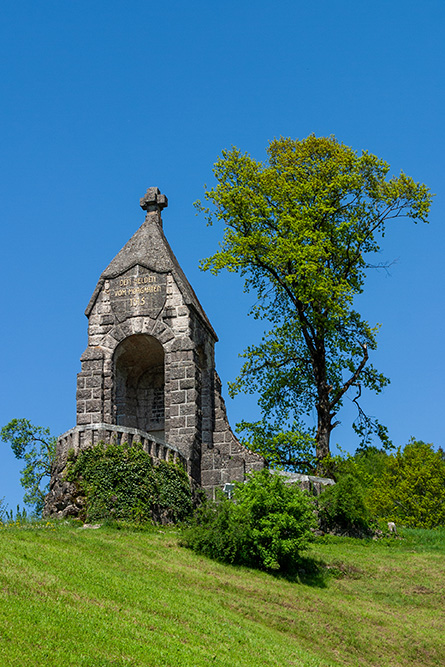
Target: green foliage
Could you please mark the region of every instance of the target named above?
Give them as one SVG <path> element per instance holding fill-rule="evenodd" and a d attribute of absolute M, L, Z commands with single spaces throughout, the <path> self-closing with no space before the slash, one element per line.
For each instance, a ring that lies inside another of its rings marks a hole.
<path fill-rule="evenodd" d="M 372 446 L 360 448 L 355 452 L 354 457 L 348 457 L 350 463 L 354 465 L 355 469 L 355 473 L 364 489 L 368 492 L 374 485 L 376 480 L 383 475 L 388 459 L 388 451 Z"/>
<path fill-rule="evenodd" d="M 193 511 L 191 490 L 188 476 L 182 467 L 169 462 L 162 462 L 157 466 L 153 465 L 151 457 L 145 452 L 140 444 L 130 446 L 100 443 L 94 447 L 81 451 L 77 457 L 71 457 L 66 477 L 68 481 L 76 483 L 86 499 L 85 519 L 91 521 L 107 518 L 143 522 L 154 520 L 163 522 L 180 521 L 187 517 Z"/>
<path fill-rule="evenodd" d="M 438 526 L 445 526 L 445 462 L 441 450 L 434 452 L 433 445 L 411 439 L 404 449 L 398 448 L 397 453 L 386 456 L 384 470 L 375 478 L 374 483 L 369 492 L 369 505 L 372 512 L 381 517 L 413 528 L 432 528 Z"/>
<path fill-rule="evenodd" d="M 270 423 L 265 418 L 258 422 L 250 423 L 243 421 L 236 426 L 240 433 L 246 433 L 247 437 L 241 438 L 241 442 L 252 451 L 256 452 L 265 458 L 268 467 L 276 469 L 282 468 L 296 472 L 311 472 L 315 469 L 317 462 L 314 453 L 315 442 L 313 434 L 306 432 L 299 422 L 294 420 L 290 430 L 283 431 L 279 425 Z"/>
<path fill-rule="evenodd" d="M 12 509 L 8 510 L 6 505 L 2 505 L 0 501 L 0 524 L 8 526 L 14 525 L 17 526 L 27 525 L 28 524 L 33 523 L 37 520 L 35 516 L 33 517 L 29 517 L 25 507 L 21 510 L 19 505 L 16 506 L 16 512 L 15 517 Z"/>
<path fill-rule="evenodd" d="M 0 523 L 2 523 L 3 522 L 7 515 L 7 505 L 5 502 L 5 498 L 3 497 L 4 498 L 0 498 Z"/>
<path fill-rule="evenodd" d="M 374 446 L 366 446 L 357 449 L 354 455 L 344 451 L 337 445 L 340 452 L 338 455 L 331 455 L 323 460 L 324 471 L 326 476 L 336 480 L 345 475 L 352 475 L 359 481 L 363 489 L 367 491 L 372 488 L 377 477 L 381 475 L 385 467 L 388 454 L 384 449 L 380 449 Z"/>
<path fill-rule="evenodd" d="M 327 530 L 342 531 L 350 533 L 368 531 L 370 526 L 370 516 L 366 504 L 364 491 L 358 479 L 353 474 L 347 474 L 340 477 L 338 482 L 324 490 L 318 499 L 320 526 L 323 530 Z"/>
<path fill-rule="evenodd" d="M 49 489 L 49 481 L 42 487 L 42 482 L 50 476 L 52 464 L 55 458 L 57 438 L 51 436 L 49 429 L 33 425 L 28 419 L 14 419 L 1 429 L 0 438 L 3 442 L 9 442 L 16 458 L 24 460 L 25 464 L 21 472 L 21 483 L 26 492 L 24 496 L 24 502 L 34 507 L 35 514 L 40 515 L 42 511 L 45 497 Z"/>
<path fill-rule="evenodd" d="M 398 541 L 390 540 L 389 542 L 392 547 L 395 543 L 397 547 L 401 546 L 406 550 L 411 552 L 416 551 L 425 553 L 434 551 L 442 553 L 445 551 L 445 526 L 432 529 L 427 529 L 403 527 L 398 527 L 398 533 L 402 539 L 403 545 Z"/>
<path fill-rule="evenodd" d="M 314 508 L 311 500 L 297 485 L 286 485 L 281 477 L 265 469 L 250 475 L 246 483 L 236 483 L 232 501 L 225 497 L 220 497 L 217 502 L 210 502 L 198 509 L 190 526 L 184 531 L 183 544 L 210 557 L 221 561 L 269 570 L 289 570 L 295 565 L 300 552 L 308 546 L 312 534 L 310 530 L 315 525 Z"/>
<path fill-rule="evenodd" d="M 327 473 L 337 480 L 337 485 L 321 495 L 320 503 L 328 502 L 330 495 L 342 494 L 342 489 L 348 479 L 348 486 L 355 480 L 353 493 L 357 501 L 364 504 L 366 511 L 364 515 L 380 521 L 384 524 L 388 521 L 411 528 L 432 528 L 445 525 L 445 461 L 441 450 L 435 452 L 432 445 L 411 439 L 404 449 L 400 448 L 394 454 L 372 447 L 359 448 L 354 456 L 348 455 L 331 457 L 323 462 L 327 465 Z M 323 509 L 322 516 L 328 526 L 334 525 L 331 516 L 336 504 Z"/>
<path fill-rule="evenodd" d="M 183 467 L 169 462 L 162 461 L 154 468 L 157 485 L 157 504 L 161 512 L 167 512 L 169 519 L 175 523 L 183 521 L 192 514 L 193 510 L 192 496 L 189 479 Z"/>
<path fill-rule="evenodd" d="M 377 326 L 372 326 L 353 309 L 353 300 L 363 291 L 367 270 L 372 266 L 383 266 L 377 258 L 387 223 L 402 216 L 426 223 L 431 202 L 431 194 L 426 186 L 403 174 L 388 179 L 389 165 L 366 151 L 360 155 L 332 137 L 318 138 L 312 135 L 300 141 L 282 137 L 269 143 L 267 162 L 259 162 L 235 148 L 223 152 L 213 169 L 218 184 L 205 192 L 208 208 L 197 202 L 197 207 L 206 214 L 209 223 L 222 222 L 226 228 L 220 250 L 202 262 L 202 268 L 216 274 L 224 268 L 245 277 L 245 290 L 256 292 L 257 302 L 251 311 L 254 317 L 267 319 L 272 326 L 259 345 L 249 346 L 243 355 L 245 361 L 239 377 L 230 387 L 232 395 L 241 391 L 258 392 L 264 421 L 276 435 L 297 429 L 304 444 L 312 437 L 318 462 L 329 454 L 330 435 L 346 394 L 350 392 L 359 412 L 354 426 L 363 443 L 368 444 L 375 433 L 386 446 L 389 442 L 386 428 L 366 415 L 358 402 L 363 388 L 379 393 L 390 381 L 368 362 L 369 352 L 376 348 Z M 264 445 L 266 456 L 280 458 L 288 465 L 289 452 L 297 466 L 302 457 L 289 443 L 289 438 L 271 438 Z M 258 452 L 257 423 L 250 426 L 253 443 Z M 317 422 L 312 430 L 307 422 L 315 412 Z M 242 423 L 243 430 L 249 432 L 249 424 Z"/>

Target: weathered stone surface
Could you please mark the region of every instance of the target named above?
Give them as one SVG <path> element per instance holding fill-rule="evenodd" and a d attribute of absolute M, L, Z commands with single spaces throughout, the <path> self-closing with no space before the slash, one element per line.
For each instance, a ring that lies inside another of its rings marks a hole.
<path fill-rule="evenodd" d="M 279 472 L 284 478 L 286 483 L 292 484 L 296 483 L 305 490 L 314 495 L 319 495 L 325 487 L 335 484 L 334 480 L 305 474 L 280 471 Z"/>
<path fill-rule="evenodd" d="M 159 189 L 156 187 L 148 188 L 146 194 L 140 200 L 140 205 L 143 210 L 156 210 L 157 207 L 160 210 L 168 206 L 168 201 L 166 196 L 161 194 Z"/>

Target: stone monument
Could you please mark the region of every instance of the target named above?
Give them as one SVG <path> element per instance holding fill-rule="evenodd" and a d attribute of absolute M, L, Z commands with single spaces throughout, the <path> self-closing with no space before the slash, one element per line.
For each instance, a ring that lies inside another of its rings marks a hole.
<path fill-rule="evenodd" d="M 67 483 L 62 480 L 69 450 L 77 452 L 98 442 L 140 442 L 154 460 L 164 459 L 182 462 L 194 483 L 204 488 L 209 495 L 226 483 L 243 480 L 246 473 L 264 467 L 264 460 L 241 445 L 230 428 L 221 394 L 221 383 L 215 368 L 214 346 L 218 339 L 198 299 L 170 247 L 163 232 L 161 212 L 168 204 L 166 196 L 153 186 L 139 202 L 146 214 L 145 221 L 102 273 L 85 312 L 88 319 L 88 345 L 82 356 L 77 385 L 77 425 L 58 439 L 56 463 L 46 504 L 46 513 L 63 513 L 67 506 Z"/>

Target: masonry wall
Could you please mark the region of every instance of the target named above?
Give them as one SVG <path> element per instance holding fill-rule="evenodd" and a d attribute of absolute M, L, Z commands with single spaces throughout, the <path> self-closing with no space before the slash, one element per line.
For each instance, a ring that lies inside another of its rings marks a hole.
<path fill-rule="evenodd" d="M 214 338 L 193 308 L 186 305 L 173 275 L 166 274 L 166 303 L 156 319 L 136 314 L 118 323 L 113 316 L 110 300 L 110 288 L 101 290 L 89 315 L 88 339 L 89 344 L 81 359 L 81 371 L 78 376 L 77 401 L 77 426 L 107 423 L 139 428 L 141 424 L 121 418 L 115 357 L 118 346 L 133 337 L 142 335 L 152 337 L 161 344 L 164 352 L 164 426 L 162 437 L 177 448 L 187 462 L 188 472 L 195 481 L 211 492 L 215 485 L 220 486 L 228 481 L 243 479 L 245 472 L 262 466 L 262 460 L 241 447 L 232 432 L 228 423 L 224 403 L 221 397 L 221 384 L 214 367 Z"/>
<path fill-rule="evenodd" d="M 264 468 L 265 464 L 263 458 L 242 446 L 233 433 L 228 422 L 225 403 L 221 393 L 221 382 L 218 374 L 214 370 L 214 386 L 213 390 L 214 412 L 214 429 L 212 435 L 212 444 L 203 447 L 201 462 L 201 485 L 211 497 L 214 497 L 216 488 L 223 488 L 225 483 L 244 480 L 246 474 Z"/>

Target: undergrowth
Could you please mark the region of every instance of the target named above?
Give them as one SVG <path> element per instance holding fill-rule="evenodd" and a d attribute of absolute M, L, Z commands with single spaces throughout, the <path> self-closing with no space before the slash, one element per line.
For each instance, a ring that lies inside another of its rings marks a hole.
<path fill-rule="evenodd" d="M 75 457 L 73 452 L 69 461 L 66 479 L 75 484 L 86 500 L 79 516 L 86 521 L 96 521 L 106 519 L 123 520 L 142 523 L 152 521 L 163 523 L 176 523 L 190 516 L 193 511 L 193 502 L 192 491 L 188 476 L 182 466 L 169 462 L 162 461 L 154 465 L 150 456 L 145 452 L 140 444 L 134 444 L 130 447 L 123 445 L 101 443 L 94 447 L 83 450 Z"/>

